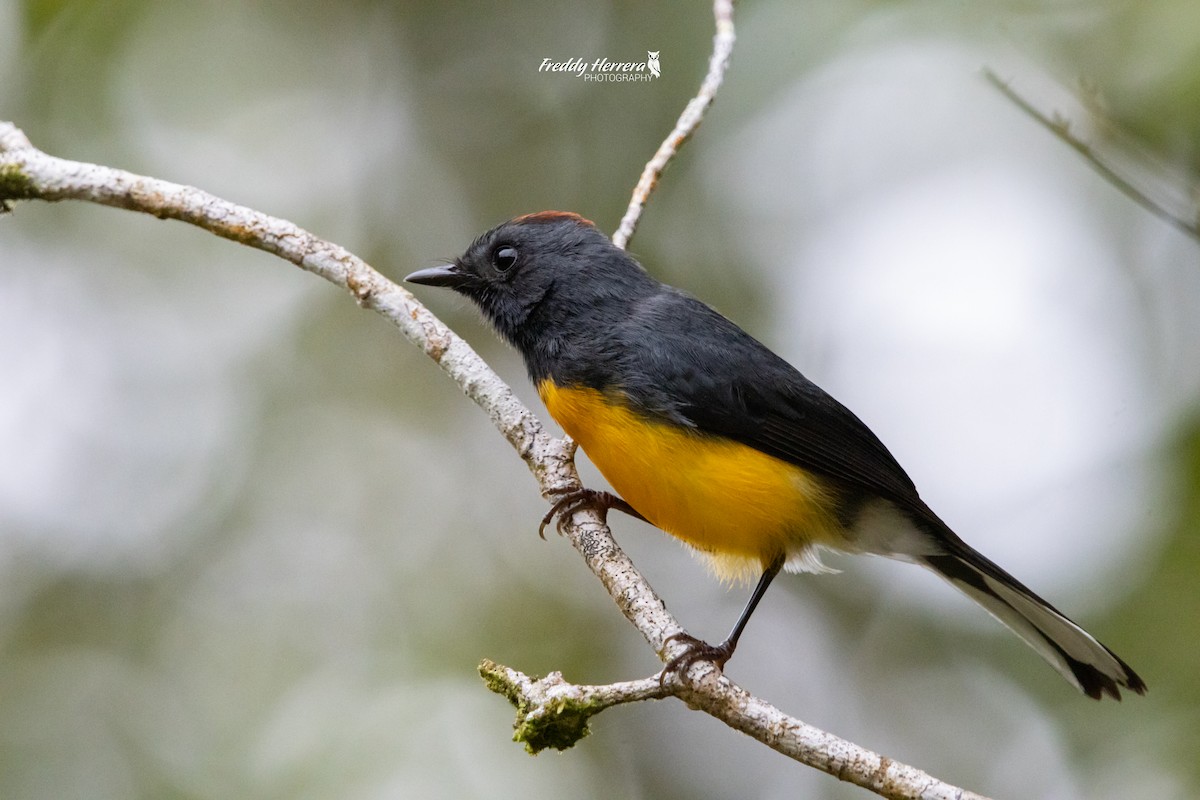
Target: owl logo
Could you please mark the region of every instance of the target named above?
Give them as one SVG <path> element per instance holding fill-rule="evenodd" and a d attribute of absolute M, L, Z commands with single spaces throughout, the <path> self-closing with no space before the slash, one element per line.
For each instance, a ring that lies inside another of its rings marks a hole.
<path fill-rule="evenodd" d="M 660 66 L 659 57 L 660 51 L 647 51 L 648 57 L 647 66 L 652 76 L 656 78 L 660 76 Z"/>

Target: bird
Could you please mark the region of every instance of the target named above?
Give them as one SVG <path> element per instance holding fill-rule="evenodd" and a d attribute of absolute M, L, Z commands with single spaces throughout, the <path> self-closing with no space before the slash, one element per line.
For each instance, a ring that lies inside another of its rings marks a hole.
<path fill-rule="evenodd" d="M 647 51 L 647 66 L 652 76 L 656 78 L 660 76 L 661 65 L 660 64 L 659 57 L 660 51 Z"/>
<path fill-rule="evenodd" d="M 585 506 L 626 511 L 677 538 L 705 557 L 715 575 L 726 580 L 759 579 L 728 637 L 715 646 L 683 632 L 672 637 L 686 646 L 663 669 L 681 676 L 699 660 L 724 670 L 755 608 L 780 570 L 822 572 L 821 551 L 879 555 L 917 564 L 940 576 L 1009 628 L 1066 679 L 1089 697 L 1121 699 L 1121 688 L 1143 695 L 1147 685 L 1119 656 L 999 566 L 969 546 L 921 498 L 912 480 L 877 436 L 859 418 L 777 354 L 706 303 L 657 279 L 587 219 L 573 212 L 545 211 L 513 218 L 481 234 L 457 259 L 407 275 L 408 283 L 449 288 L 473 301 L 500 337 L 517 349 L 548 413 L 581 448 L 616 493 L 583 488 L 558 500 L 542 523 Z"/>

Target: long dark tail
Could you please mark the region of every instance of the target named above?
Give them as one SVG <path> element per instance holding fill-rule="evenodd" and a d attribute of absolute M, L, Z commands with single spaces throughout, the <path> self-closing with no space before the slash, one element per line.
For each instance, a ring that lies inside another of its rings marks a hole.
<path fill-rule="evenodd" d="M 1120 701 L 1120 686 L 1142 695 L 1146 690 L 1146 684 L 1126 663 L 1079 626 L 991 561 L 955 537 L 953 541 L 940 541 L 945 553 L 919 556 L 916 560 L 942 577 L 979 604 L 1018 635 L 1069 681 L 1091 697 L 1099 700 L 1104 694 Z"/>

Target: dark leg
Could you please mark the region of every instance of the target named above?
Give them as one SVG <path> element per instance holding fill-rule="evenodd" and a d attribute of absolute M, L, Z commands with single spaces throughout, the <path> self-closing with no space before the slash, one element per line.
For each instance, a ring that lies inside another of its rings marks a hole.
<path fill-rule="evenodd" d="M 544 539 L 544 529 L 557 515 L 559 519 L 558 525 L 560 534 L 563 522 L 579 509 L 590 506 L 596 509 L 605 520 L 609 509 L 617 509 L 640 520 L 646 521 L 644 517 L 625 501 L 612 493 L 584 488 L 568 494 L 556 501 L 550 510 L 543 518 L 539 527 L 539 536 Z"/>
<path fill-rule="evenodd" d="M 702 661 L 712 661 L 718 668 L 722 668 L 732 655 L 739 639 L 752 614 L 764 595 L 767 589 L 784 564 L 784 558 L 781 554 L 768 566 L 760 578 L 749 600 L 726 639 L 719 645 L 714 646 L 685 633 L 679 633 L 667 638 L 664 645 L 674 641 L 681 641 L 687 644 L 688 649 L 668 662 L 660 676 L 660 680 L 670 672 L 681 678 L 695 662 Z"/>

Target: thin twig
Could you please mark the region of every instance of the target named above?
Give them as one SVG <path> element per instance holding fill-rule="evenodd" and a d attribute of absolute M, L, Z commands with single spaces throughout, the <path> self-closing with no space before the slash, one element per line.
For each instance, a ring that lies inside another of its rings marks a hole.
<path fill-rule="evenodd" d="M 1009 82 L 1002 79 L 988 67 L 983 72 L 984 77 L 1008 99 L 1047 130 L 1074 150 L 1103 178 L 1125 195 L 1151 213 L 1172 226 L 1194 238 L 1200 239 L 1200 228 L 1197 221 L 1189 222 L 1176 215 L 1135 186 L 1095 151 L 1093 147 L 1072 132 L 1068 121 L 1061 117 L 1049 117 L 1014 90 Z"/>
<path fill-rule="evenodd" d="M 715 0 L 713 6 L 716 28 L 708 71 L 697 94 L 688 102 L 672 130 L 646 165 L 633 192 L 629 205 L 611 241 L 622 249 L 626 248 L 637 226 L 643 211 L 662 174 L 681 146 L 689 139 L 700 124 L 723 81 L 730 60 L 736 36 L 733 20 L 733 0 Z"/>

